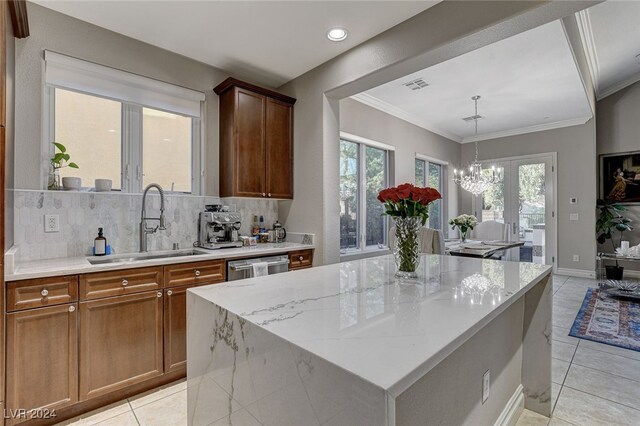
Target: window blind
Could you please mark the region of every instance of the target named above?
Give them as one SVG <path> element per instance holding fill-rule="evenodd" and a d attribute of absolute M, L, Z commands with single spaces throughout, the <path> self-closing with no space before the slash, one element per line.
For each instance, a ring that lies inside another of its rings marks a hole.
<path fill-rule="evenodd" d="M 201 92 L 97 64 L 50 51 L 45 51 L 45 83 L 52 86 L 74 90 L 171 112 L 192 117 L 201 117 L 201 102 L 205 100 L 205 94 Z"/>

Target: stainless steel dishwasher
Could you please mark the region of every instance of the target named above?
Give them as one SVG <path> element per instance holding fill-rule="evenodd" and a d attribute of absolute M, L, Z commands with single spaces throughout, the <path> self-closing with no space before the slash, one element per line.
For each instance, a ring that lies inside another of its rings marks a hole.
<path fill-rule="evenodd" d="M 269 275 L 288 271 L 289 260 L 287 255 L 277 255 L 279 256 L 274 256 L 227 261 L 227 281 L 233 281 L 253 277 L 253 263 L 267 263 Z"/>

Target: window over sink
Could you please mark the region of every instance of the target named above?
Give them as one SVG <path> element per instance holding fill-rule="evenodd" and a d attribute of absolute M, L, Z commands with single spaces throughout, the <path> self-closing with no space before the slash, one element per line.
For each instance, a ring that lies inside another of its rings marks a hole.
<path fill-rule="evenodd" d="M 202 130 L 201 119 L 204 97 L 203 93 L 85 61 L 46 51 L 45 92 L 48 98 L 49 112 L 44 116 L 49 130 L 43 141 L 43 149 L 47 159 L 55 155 L 53 141 L 63 144 L 77 168 L 65 167 L 59 170 L 61 177 L 78 177 L 82 179 L 82 188 L 93 188 L 95 179 L 111 179 L 113 189 L 138 194 L 151 182 L 159 183 L 166 191 L 200 194 L 202 169 L 201 160 Z M 45 166 L 48 175 L 49 162 Z"/>

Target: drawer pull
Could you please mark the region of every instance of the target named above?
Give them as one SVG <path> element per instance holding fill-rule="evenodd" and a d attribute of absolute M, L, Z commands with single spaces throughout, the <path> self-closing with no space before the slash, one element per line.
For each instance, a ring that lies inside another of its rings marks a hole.
<path fill-rule="evenodd" d="M 126 286 L 128 285 L 128 281 L 127 279 L 123 279 L 122 282 L 122 286 Z"/>
<path fill-rule="evenodd" d="M 41 292 L 42 297 L 47 297 L 49 293 L 47 289 L 43 289 Z"/>
<path fill-rule="evenodd" d="M 303 256 L 299 256 L 299 261 L 303 261 L 304 259 L 304 257 Z"/>
<path fill-rule="evenodd" d="M 162 292 L 158 291 L 160 292 L 157 292 L 157 296 L 158 298 L 162 297 Z"/>
<path fill-rule="evenodd" d="M 167 293 L 168 296 L 171 296 L 172 294 L 172 290 L 168 290 Z"/>
<path fill-rule="evenodd" d="M 199 270 L 195 270 L 195 276 L 197 277 L 201 275 L 201 272 Z"/>
<path fill-rule="evenodd" d="M 74 307 L 76 306 L 69 306 L 68 311 L 70 312 L 74 312 L 76 308 Z"/>
<path fill-rule="evenodd" d="M 264 193 L 262 193 L 262 196 L 264 197 L 267 195 Z"/>

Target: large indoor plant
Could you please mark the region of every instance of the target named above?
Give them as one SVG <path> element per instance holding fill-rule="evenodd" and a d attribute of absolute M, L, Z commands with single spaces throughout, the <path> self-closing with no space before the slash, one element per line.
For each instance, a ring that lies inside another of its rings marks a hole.
<path fill-rule="evenodd" d="M 378 200 L 385 205 L 385 214 L 392 217 L 395 223 L 395 240 L 391 248 L 394 254 L 397 268 L 396 276 L 400 278 L 413 278 L 417 277 L 416 271 L 419 265 L 421 248 L 420 243 L 420 228 L 425 225 L 429 216 L 429 205 L 442 197 L 439 191 L 431 187 L 420 188 L 408 183 L 389 188 L 379 191 Z"/>
<path fill-rule="evenodd" d="M 597 211 L 598 211 L 596 223 L 597 241 L 600 244 L 604 244 L 607 240 L 611 240 L 612 252 L 616 253 L 616 244 L 613 237 L 616 230 L 620 235 L 618 247 L 619 247 L 625 231 L 629 231 L 633 229 L 630 224 L 631 220 L 624 217 L 621 212 L 627 211 L 625 207 L 614 202 L 603 200 L 598 200 L 597 205 Z M 624 267 L 619 266 L 617 259 L 615 266 L 606 266 L 606 277 L 610 279 L 614 279 L 618 280 L 622 279 Z"/>

